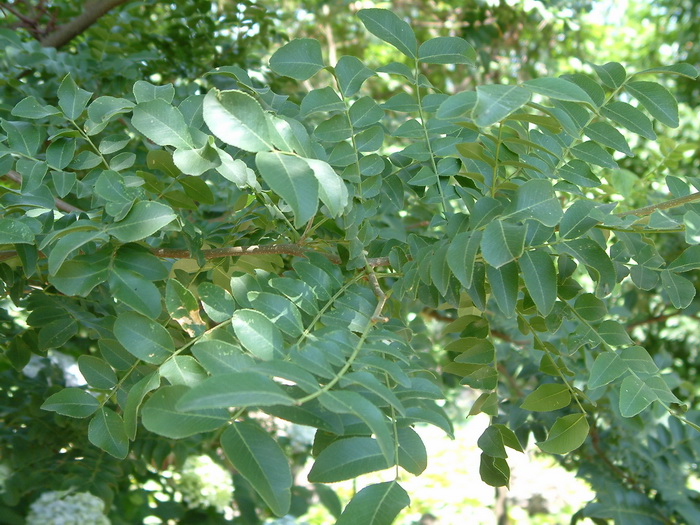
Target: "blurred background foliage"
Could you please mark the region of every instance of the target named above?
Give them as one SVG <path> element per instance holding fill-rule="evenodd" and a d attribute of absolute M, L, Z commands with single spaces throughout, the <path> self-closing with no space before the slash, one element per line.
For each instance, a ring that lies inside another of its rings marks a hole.
<path fill-rule="evenodd" d="M 633 71 L 682 61 L 700 65 L 700 0 L 552 0 L 477 0 L 380 2 L 337 0 L 228 1 L 192 0 L 164 3 L 153 0 L 122 2 L 77 37 L 57 49 L 41 47 L 41 39 L 80 13 L 81 4 L 68 0 L 6 0 L 0 4 L 0 110 L 9 111 L 21 98 L 32 95 L 49 101 L 62 77 L 70 71 L 81 88 L 118 97 L 137 79 L 174 84 L 182 99 L 200 86 L 225 85 L 228 80 L 201 76 L 214 67 L 237 65 L 297 101 L 319 78 L 301 83 L 271 75 L 266 63 L 271 53 L 292 38 L 308 37 L 321 40 L 329 64 L 344 55 L 359 56 L 373 69 L 404 57 L 365 32 L 356 15 L 359 8 L 385 7 L 410 21 L 421 41 L 436 36 L 461 36 L 473 44 L 479 54 L 476 68 L 459 65 L 424 72 L 439 91 L 451 93 L 490 83 L 513 83 L 541 76 L 591 71 L 589 64 L 618 61 Z M 6 352 L 0 364 L 3 389 L 0 398 L 0 442 L 2 459 L 32 456 L 32 476 L 12 476 L 5 486 L 4 503 L 15 505 L 24 491 L 47 484 L 46 471 L 60 472 L 65 486 L 85 486 L 133 511 L 123 516 L 123 523 L 135 523 L 154 515 L 151 522 L 216 523 L 224 519 L 215 511 L 188 510 L 176 495 L 176 486 L 157 472 L 183 464 L 188 455 L 208 446 L 195 437 L 173 446 L 138 440 L 141 456 L 152 460 L 147 468 L 135 461 L 113 464 L 113 476 L 123 481 L 117 486 L 89 477 L 91 463 L 102 460 L 70 421 L 39 410 L 40 402 L 68 378 L 59 372 L 71 366 L 51 358 L 35 363 L 35 375 L 44 378 L 43 388 L 9 366 L 8 355 L 36 342 L 13 338 L 14 319 L 0 319 Z M 687 458 L 697 458 L 698 438 L 691 429 L 655 420 L 656 414 L 647 413 L 642 419 L 601 418 L 589 442 L 563 465 L 588 482 L 599 495 L 607 492 L 632 503 L 638 493 L 686 492 Z M 700 82 L 681 77 L 663 79 L 680 101 L 681 126 L 656 142 L 644 142 L 637 136 L 626 137 L 638 155 L 619 159 L 622 169 L 610 182 L 632 208 L 647 204 L 650 193 L 688 193 L 700 167 Z M 692 409 L 698 409 L 699 334 L 698 301 L 678 315 L 654 293 L 629 288 L 609 311 L 634 320 L 628 330 L 655 358 L 660 367 L 674 370 L 677 387 Z M 507 497 L 482 486 L 492 497 L 460 499 L 449 509 L 417 491 L 412 515 L 405 514 L 404 521 L 428 524 L 432 513 L 444 524 L 461 523 L 477 508 L 488 508 L 490 517 L 495 511 L 502 525 L 510 522 L 502 500 L 511 498 L 512 523 L 566 523 L 576 506 L 542 506 L 561 511 L 560 515 L 540 514 L 516 492 Z M 520 356 L 504 360 L 501 372 L 513 382 L 502 387 L 515 399 L 527 383 L 527 370 L 534 365 Z M 445 340 L 445 319 L 417 315 L 414 330 L 424 333 L 425 345 L 440 350 Z M 367 82 L 377 99 L 384 100 L 409 88 L 396 75 L 379 82 Z M 243 479 L 234 478 L 237 506 L 244 512 L 256 505 Z M 447 463 L 437 486 L 459 484 L 462 493 L 480 492 L 460 479 L 453 479 Z M 671 257 L 682 249 L 680 238 L 668 235 L 658 239 Z M 7 508 L 0 509 L 0 522 L 21 523 L 20 516 Z M 307 513 L 305 494 L 297 494 L 296 516 Z M 320 524 L 329 514 L 312 509 L 306 519 Z M 559 498 L 548 485 L 539 496 L 554 501 Z M 66 462 L 56 465 L 53 456 L 64 449 Z M 297 468 L 300 473 L 308 450 L 300 450 Z M 473 443 L 479 432 L 470 430 L 460 433 Z M 450 459 L 455 450 L 470 445 L 446 444 Z M 466 401 L 455 392 L 452 403 L 456 406 Z M 69 462 L 69 455 L 85 459 L 80 463 Z M 29 419 L 43 426 L 27 428 Z M 425 511 L 422 517 L 414 515 L 416 507 Z M 700 289 L 700 277 L 693 275 L 695 286 Z"/>

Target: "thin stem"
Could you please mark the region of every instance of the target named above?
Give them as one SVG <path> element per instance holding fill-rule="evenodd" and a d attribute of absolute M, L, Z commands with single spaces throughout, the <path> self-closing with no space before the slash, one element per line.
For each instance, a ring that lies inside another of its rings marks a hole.
<path fill-rule="evenodd" d="M 658 204 L 652 205 L 617 213 L 616 216 L 621 216 L 632 215 L 640 217 L 644 217 L 650 215 L 658 210 L 664 210 L 679 207 L 692 202 L 700 201 L 700 191 L 689 195 L 668 200 Z"/>

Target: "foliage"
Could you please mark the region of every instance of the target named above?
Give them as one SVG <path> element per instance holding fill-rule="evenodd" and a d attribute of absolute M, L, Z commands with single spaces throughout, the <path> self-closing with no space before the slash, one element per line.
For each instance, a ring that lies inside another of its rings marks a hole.
<path fill-rule="evenodd" d="M 118 60 L 90 77 L 84 51 L 60 65 L 53 50 L 42 49 L 10 32 L 1 33 L 12 103 L 3 109 L 0 168 L 15 183 L 2 187 L 0 278 L 3 294 L 2 421 L 3 459 L 12 468 L 0 510 L 17 524 L 41 491 L 88 490 L 106 500 L 112 523 L 134 523 L 148 516 L 214 523 L 226 520 L 214 507 L 188 508 L 162 473 L 196 455 L 217 456 L 234 469 L 235 522 L 255 524 L 270 516 L 302 515 L 313 498 L 320 500 L 340 523 L 389 524 L 411 499 L 397 480 L 400 469 L 419 476 L 427 462 L 425 447 L 412 426 L 425 422 L 453 434 L 446 396 L 463 387 L 481 392 L 469 414 L 486 413 L 492 422 L 480 438 L 482 480 L 493 486 L 509 485 L 508 455 L 523 450 L 532 439 L 543 452 L 560 456 L 593 484 L 599 497 L 576 516 L 630 522 L 655 523 L 698 522 L 698 494 L 686 488 L 687 472 L 700 456 L 696 388 L 684 363 L 674 363 L 671 347 L 643 343 L 631 325 L 647 309 L 668 316 L 695 313 L 700 219 L 697 178 L 668 177 L 663 189 L 636 188 L 637 176 L 619 169 L 618 158 L 635 154 L 625 136 L 637 135 L 651 141 L 679 122 L 677 103 L 658 75 L 697 79 L 696 68 L 684 63 L 629 73 L 619 62 L 593 66 L 593 73 L 531 79 L 516 84 L 482 83 L 473 90 L 445 94 L 429 80 L 444 68 L 473 66 L 478 53 L 466 40 L 450 35 L 419 41 L 410 25 L 387 9 L 364 9 L 357 14 L 365 28 L 402 58 L 375 69 L 348 54 L 329 64 L 317 39 L 291 40 L 268 61 L 273 74 L 315 84 L 297 103 L 237 65 L 224 65 L 203 74 L 183 65 L 174 84 L 138 79 L 142 65 L 134 61 L 126 81 L 107 81 Z M 344 507 L 327 484 L 390 468 L 385 481 L 362 487 Z M 74 357 L 87 385 L 70 385 L 48 359 L 60 352 Z M 317 428 L 312 449 L 297 446 L 278 420 Z M 390 77 L 403 87 L 385 99 L 371 91 Z M 644 193 L 645 207 L 632 208 L 622 187 Z M 310 455 L 314 461 L 304 487 L 296 476 Z M 446 323 L 432 338 L 427 327 L 432 317 Z M 154 484 L 163 503 L 149 509 Z M 36 60 L 30 83 L 21 75 Z M 34 378 L 22 372 L 38 364 Z"/>

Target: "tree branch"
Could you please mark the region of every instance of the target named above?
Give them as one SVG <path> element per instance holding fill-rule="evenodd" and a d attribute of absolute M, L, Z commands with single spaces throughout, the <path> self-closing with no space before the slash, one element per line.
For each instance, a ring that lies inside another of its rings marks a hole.
<path fill-rule="evenodd" d="M 54 31 L 42 38 L 40 42 L 43 47 L 50 47 L 59 48 L 71 41 L 75 37 L 83 32 L 96 22 L 97 20 L 113 8 L 125 3 L 128 0 L 94 0 L 84 4 L 82 13 L 70 21 L 57 27 Z"/>
<path fill-rule="evenodd" d="M 618 216 L 634 215 L 640 217 L 644 217 L 650 215 L 657 210 L 664 210 L 682 206 L 686 204 L 700 200 L 700 191 L 686 196 L 673 199 L 657 204 L 622 212 L 615 213 Z"/>
<path fill-rule="evenodd" d="M 56 208 L 67 213 L 76 212 L 83 212 L 83 210 L 72 205 L 56 197 L 55 196 L 54 200 Z M 13 170 L 9 170 L 4 176 L 13 181 L 21 185 L 22 181 L 22 177 L 21 174 Z"/>

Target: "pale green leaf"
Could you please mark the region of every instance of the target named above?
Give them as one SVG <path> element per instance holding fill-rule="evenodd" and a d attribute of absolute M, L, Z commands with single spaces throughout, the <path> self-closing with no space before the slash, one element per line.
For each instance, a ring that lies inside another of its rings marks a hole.
<path fill-rule="evenodd" d="M 619 406 L 622 417 L 632 417 L 638 414 L 648 407 L 654 401 L 658 399 L 653 390 L 635 375 L 628 375 L 622 382 L 620 389 L 620 393 Z"/>
<path fill-rule="evenodd" d="M 476 52 L 472 46 L 464 39 L 457 37 L 436 37 L 428 40 L 421 44 L 418 53 L 418 58 L 421 62 L 433 64 L 465 64 L 474 65 L 476 58 Z"/>
<path fill-rule="evenodd" d="M 162 364 L 175 350 L 173 341 L 167 330 L 153 320 L 132 312 L 127 312 L 118 316 L 114 324 L 114 334 L 116 338 L 128 352 L 147 363 L 156 364 Z"/>
<path fill-rule="evenodd" d="M 120 416 L 111 409 L 103 407 L 95 415 L 90 422 L 88 430 L 88 438 L 91 443 L 105 451 L 109 454 L 118 459 L 125 459 L 128 453 L 129 447 L 129 442 L 124 428 L 124 424 Z"/>
<path fill-rule="evenodd" d="M 249 152 L 269 151 L 273 149 L 270 138 L 266 116 L 261 106 L 252 96 L 237 90 L 223 91 L 212 89 L 206 94 L 203 105 L 203 113 L 204 121 L 215 136 L 224 142 Z"/>
<path fill-rule="evenodd" d="M 231 321 L 234 331 L 242 344 L 250 353 L 263 360 L 268 360 L 272 359 L 275 353 L 280 354 L 283 349 L 283 341 L 281 333 L 277 327 L 263 314 L 254 310 L 248 309 L 239 309 L 234 312 Z"/>
<path fill-rule="evenodd" d="M 90 416 L 99 408 L 100 404 L 96 398 L 83 390 L 78 388 L 66 388 L 48 397 L 41 406 L 42 410 L 52 411 L 67 416 L 77 418 L 84 418 Z"/>
<path fill-rule="evenodd" d="M 483 85 L 477 87 L 477 100 L 472 112 L 472 117 L 477 125 L 481 127 L 489 126 L 497 123 L 527 103 L 530 99 L 530 92 L 523 87 L 502 85 Z"/>
<path fill-rule="evenodd" d="M 585 414 L 572 414 L 558 418 L 550 430 L 546 440 L 537 443 L 538 447 L 545 452 L 553 454 L 566 454 L 580 447 L 583 443 L 588 435 L 589 427 Z"/>
<path fill-rule="evenodd" d="M 390 10 L 372 8 L 359 10 L 357 15 L 368 30 L 377 37 L 395 47 L 406 56 L 413 59 L 417 58 L 417 41 L 413 30 L 409 24 L 402 20 Z"/>
<path fill-rule="evenodd" d="M 320 43 L 316 39 L 302 38 L 300 39 L 295 39 L 286 44 L 275 52 L 270 59 L 270 68 L 277 74 L 290 77 L 299 80 L 307 80 L 324 67 Z"/>
<path fill-rule="evenodd" d="M 391 481 L 367 486 L 358 492 L 350 501 L 337 521 L 335 525 L 391 525 L 399 512 L 410 504 L 410 498 L 404 489 L 395 481 Z"/>
<path fill-rule="evenodd" d="M 571 393 L 566 385 L 561 384 L 548 383 L 539 386 L 527 396 L 520 407 L 525 410 L 541 412 L 552 411 L 567 407 L 571 402 Z"/>

